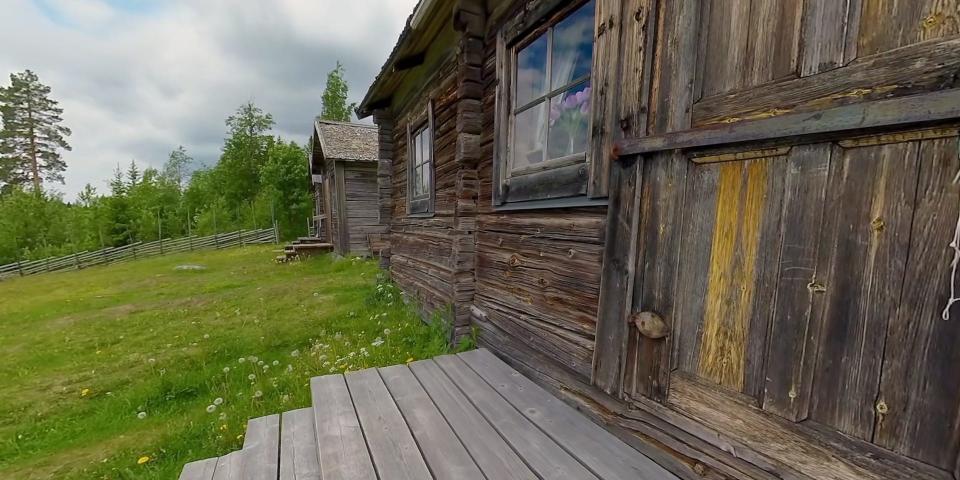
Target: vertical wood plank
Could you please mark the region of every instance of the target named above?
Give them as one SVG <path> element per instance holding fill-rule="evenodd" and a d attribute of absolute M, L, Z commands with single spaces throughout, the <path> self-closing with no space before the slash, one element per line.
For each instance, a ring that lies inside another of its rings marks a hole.
<path fill-rule="evenodd" d="M 343 375 L 329 375 L 311 378 L 311 394 L 313 401 L 314 419 L 320 458 L 322 476 L 323 480 L 376 480 L 377 476 Z"/>
<path fill-rule="evenodd" d="M 877 414 L 874 442 L 886 448 L 948 470 L 954 467 L 960 445 L 960 382 L 956 381 L 956 370 L 960 360 L 960 305 L 955 304 L 951 311 L 952 320 L 942 321 L 941 314 L 949 297 L 949 281 L 951 273 L 952 250 L 943 247 L 953 236 L 960 205 L 960 186 L 950 183 L 960 167 L 957 137 L 923 141 L 919 150 L 920 174 L 909 256 L 900 307 L 895 317 L 891 320 L 886 333 L 887 340 L 878 403 L 883 405 L 886 412 Z"/>
<path fill-rule="evenodd" d="M 824 72 L 843 66 L 855 57 L 856 52 L 848 49 L 848 38 L 855 37 L 853 30 L 859 22 L 859 0 L 804 0 L 801 31 L 800 76 L 806 76 Z"/>
<path fill-rule="evenodd" d="M 857 438 L 868 440 L 872 438 L 876 411 L 875 407 L 885 336 L 876 333 L 886 331 L 888 320 L 894 317 L 899 303 L 908 251 L 910 227 L 918 175 L 917 142 L 850 148 L 831 167 L 831 180 L 826 210 L 833 218 L 830 228 L 823 231 L 820 243 L 830 248 L 823 268 L 829 271 L 825 279 L 823 322 L 811 407 L 811 418 Z"/>
<path fill-rule="evenodd" d="M 706 97 L 738 90 L 744 83 L 743 76 L 749 72 L 748 42 L 751 29 L 751 0 L 706 0 L 703 4 L 704 10 L 699 29 L 701 37 L 702 74 L 697 77 L 698 91 L 698 98 Z"/>
<path fill-rule="evenodd" d="M 269 480 L 276 479 L 278 474 L 280 431 L 280 415 L 271 415 L 248 420 L 247 433 L 244 438 L 244 456 L 243 467 L 245 478 L 252 480 Z"/>
<path fill-rule="evenodd" d="M 773 81 L 797 76 L 801 18 L 802 0 L 751 0 L 749 39 L 747 46 L 747 64 L 743 65 L 740 87 L 750 87 L 764 84 Z"/>
<path fill-rule="evenodd" d="M 699 26 L 700 1 L 692 0 L 676 0 L 663 3 L 659 9 L 658 28 L 658 40 L 655 54 L 650 106 L 651 110 L 649 131 L 652 135 L 688 129 L 690 127 L 696 69 Z"/>
<path fill-rule="evenodd" d="M 590 197 L 606 197 L 608 191 L 611 153 L 617 130 L 615 113 L 620 96 L 619 87 L 620 49 L 622 0 L 596 0 L 594 50 L 591 85 L 590 149 L 587 156 L 590 172 L 587 192 Z"/>
<path fill-rule="evenodd" d="M 776 304 L 770 331 L 771 342 L 768 349 L 763 400 L 763 408 L 793 421 L 799 421 L 806 415 L 816 351 L 816 340 L 819 336 L 819 323 L 811 321 L 814 295 L 808 285 L 815 281 L 821 223 L 832 148 L 829 144 L 794 147 L 789 153 L 783 204 L 780 214 L 786 221 L 782 222 L 781 231 L 782 240 L 776 289 L 777 293 Z"/>
<path fill-rule="evenodd" d="M 862 0 L 863 4 L 859 27 L 858 55 L 862 57 L 891 50 L 923 41 L 952 36 L 960 33 L 960 0 L 917 0 L 913 1 L 887 0 Z"/>
<path fill-rule="evenodd" d="M 681 324 L 687 314 L 680 314 L 677 308 L 678 301 L 686 294 L 681 292 L 683 284 L 678 282 L 680 273 L 681 241 L 684 222 L 684 206 L 687 202 L 689 162 L 681 152 L 673 152 L 655 156 L 645 164 L 639 239 L 638 271 L 642 282 L 635 285 L 633 311 L 652 311 L 658 313 L 669 325 L 672 333 L 664 339 L 650 339 L 640 335 L 636 336 L 635 353 L 631 353 L 635 366 L 633 386 L 635 393 L 662 402 L 666 397 L 669 386 L 669 371 L 678 364 L 671 361 L 671 346 L 680 339 L 684 328 Z M 694 254 L 694 250 L 682 254 Z"/>
<path fill-rule="evenodd" d="M 345 374 L 346 381 L 376 469 L 380 476 L 387 476 L 391 478 L 413 480 L 419 479 L 428 480 L 432 478 L 418 447 L 404 419 L 375 368 Z"/>
<path fill-rule="evenodd" d="M 179 477 L 179 480 L 211 480 L 214 474 L 215 469 L 219 459 L 215 457 L 211 458 L 187 463 L 183 468 Z"/>

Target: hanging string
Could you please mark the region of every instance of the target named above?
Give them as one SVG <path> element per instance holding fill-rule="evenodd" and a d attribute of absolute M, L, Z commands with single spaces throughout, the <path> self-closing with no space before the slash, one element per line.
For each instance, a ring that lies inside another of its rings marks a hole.
<path fill-rule="evenodd" d="M 958 265 L 960 262 L 960 215 L 958 215 L 957 223 L 952 241 L 949 246 L 953 250 L 954 254 L 951 264 L 950 289 L 950 297 L 942 314 L 943 320 L 950 320 L 950 310 L 954 303 L 960 302 L 960 297 L 957 296 L 956 287 L 956 280 Z M 960 181 L 960 171 L 958 171 L 953 180 L 954 186 Z M 958 140 L 958 157 L 960 157 L 960 140 Z"/>

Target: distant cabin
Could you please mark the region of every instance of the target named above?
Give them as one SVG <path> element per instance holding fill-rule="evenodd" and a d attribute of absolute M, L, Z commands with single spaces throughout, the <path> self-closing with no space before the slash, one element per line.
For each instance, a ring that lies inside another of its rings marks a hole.
<path fill-rule="evenodd" d="M 315 207 L 311 227 L 317 237 L 334 245 L 334 251 L 341 255 L 367 255 L 371 253 L 368 236 L 384 232 L 378 212 L 377 168 L 378 146 L 376 126 L 317 120 L 311 142 L 312 150 L 310 162 L 311 184 Z"/>

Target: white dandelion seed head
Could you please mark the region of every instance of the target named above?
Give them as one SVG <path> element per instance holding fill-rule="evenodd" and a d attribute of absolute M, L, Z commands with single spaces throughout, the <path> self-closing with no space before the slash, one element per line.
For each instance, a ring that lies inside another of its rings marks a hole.
<path fill-rule="evenodd" d="M 137 418 L 142 420 L 146 418 L 147 417 L 147 413 L 142 411 L 137 414 Z"/>
<path fill-rule="evenodd" d="M 295 350 L 290 353 L 290 356 L 294 357 L 298 357 L 300 354 L 299 350 Z"/>
<path fill-rule="evenodd" d="M 214 413 L 217 407 L 215 405 L 211 404 L 206 407 L 206 412 L 209 413 Z"/>
<path fill-rule="evenodd" d="M 251 373 L 252 374 L 249 374 L 247 378 L 252 381 L 256 379 L 256 375 Z"/>
<path fill-rule="evenodd" d="M 262 360 L 258 361 L 257 364 L 261 366 L 264 365 L 265 362 Z"/>
<path fill-rule="evenodd" d="M 223 370 L 224 373 L 228 373 L 230 371 L 230 367 L 228 366 L 226 367 L 224 367 Z"/>
<path fill-rule="evenodd" d="M 209 339 L 210 335 L 208 334 L 204 334 L 203 337 L 205 339 Z"/>
<path fill-rule="evenodd" d="M 214 405 L 218 406 L 222 404 L 224 400 L 221 397 L 217 397 L 213 402 Z"/>
<path fill-rule="evenodd" d="M 238 363 L 242 363 L 241 364 L 246 362 L 246 358 L 242 357 L 238 359 Z"/>
<path fill-rule="evenodd" d="M 253 396 L 254 398 L 258 398 L 262 397 L 263 394 L 262 391 L 258 390 L 254 392 Z"/>
<path fill-rule="evenodd" d="M 274 360 L 272 363 L 273 366 L 277 366 L 281 363 L 277 360 Z"/>
<path fill-rule="evenodd" d="M 392 331 L 388 328 L 385 328 L 383 331 L 384 335 L 389 335 L 391 332 Z"/>
<path fill-rule="evenodd" d="M 154 364 L 156 363 L 156 359 L 154 358 L 149 358 L 147 363 Z"/>

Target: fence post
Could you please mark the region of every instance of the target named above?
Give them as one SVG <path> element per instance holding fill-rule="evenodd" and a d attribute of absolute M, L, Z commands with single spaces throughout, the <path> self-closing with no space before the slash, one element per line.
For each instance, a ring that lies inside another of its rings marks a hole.
<path fill-rule="evenodd" d="M 21 262 L 18 258 L 17 263 L 17 268 L 20 276 L 23 277 L 24 275 L 24 273 L 21 264 Z"/>
<path fill-rule="evenodd" d="M 214 234 L 215 249 L 220 249 L 219 243 L 219 239 L 217 233 Z"/>
<path fill-rule="evenodd" d="M 45 270 L 46 272 L 50 272 L 50 257 L 47 257 L 45 260 Z"/>
<path fill-rule="evenodd" d="M 78 270 L 80 270 L 79 256 L 77 252 L 74 253 L 74 258 L 75 268 Z"/>
<path fill-rule="evenodd" d="M 278 226 L 276 222 L 274 220 L 273 225 L 274 243 L 277 244 L 279 243 L 279 237 Z"/>
<path fill-rule="evenodd" d="M 242 230 L 238 230 L 238 240 L 241 244 L 241 246 L 245 246 L 242 233 L 244 231 L 241 229 Z"/>

